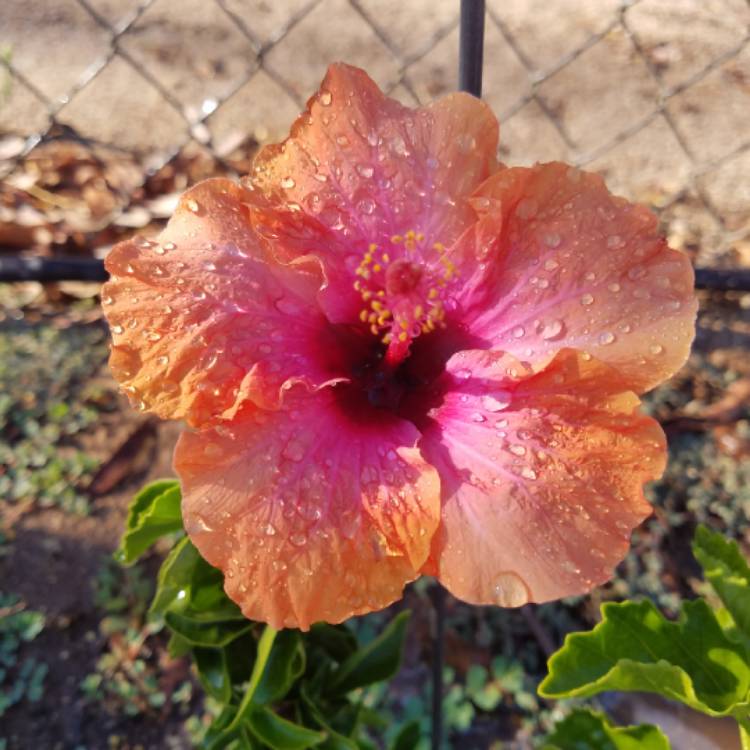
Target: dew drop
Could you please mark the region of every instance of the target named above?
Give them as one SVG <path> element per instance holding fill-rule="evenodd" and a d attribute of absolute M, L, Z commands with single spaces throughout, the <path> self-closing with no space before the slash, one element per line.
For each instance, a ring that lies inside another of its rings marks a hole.
<path fill-rule="evenodd" d="M 530 467 L 524 467 L 521 471 L 521 476 L 527 479 L 532 480 L 536 480 L 537 476 L 536 472 Z"/>
<path fill-rule="evenodd" d="M 484 395 L 481 399 L 482 406 L 489 411 L 494 413 L 499 412 L 505 409 L 510 405 L 511 401 L 509 394 L 497 395 L 499 396 L 489 395 Z"/>
<path fill-rule="evenodd" d="M 538 208 L 536 201 L 530 198 L 523 198 L 518 204 L 516 208 L 516 214 L 519 218 L 524 219 L 532 218 L 537 214 Z"/>
<path fill-rule="evenodd" d="M 559 246 L 561 242 L 561 237 L 558 233 L 552 232 L 544 235 L 543 240 L 546 245 L 551 248 L 555 248 Z M 557 264 L 554 265 L 557 267 Z"/>
<path fill-rule="evenodd" d="M 176 249 L 177 245 L 173 242 L 164 243 L 163 248 L 166 251 L 171 251 Z"/>
<path fill-rule="evenodd" d="M 608 237 L 607 242 L 607 246 L 610 248 L 617 248 L 621 247 L 624 243 L 623 238 L 618 235 L 613 235 Z"/>
<path fill-rule="evenodd" d="M 553 320 L 544 324 L 541 335 L 544 340 L 553 340 L 561 336 L 564 332 L 564 323 L 560 320 Z"/>
<path fill-rule="evenodd" d="M 332 102 L 332 93 L 326 90 L 320 92 L 319 100 L 322 106 L 330 106 Z"/>
<path fill-rule="evenodd" d="M 169 362 L 169 358 L 167 355 L 163 355 L 156 358 L 156 363 L 161 366 L 166 366 Z"/>
<path fill-rule="evenodd" d="M 161 334 L 155 331 L 151 331 L 146 334 L 146 338 L 150 341 L 154 342 L 158 341 L 162 338 Z"/>
<path fill-rule="evenodd" d="M 514 444 L 509 447 L 510 452 L 519 457 L 526 455 L 527 450 L 525 446 L 518 444 Z"/>
<path fill-rule="evenodd" d="M 374 173 L 374 168 L 370 165 L 360 163 L 356 165 L 356 170 L 361 177 L 368 179 L 372 177 Z"/>
<path fill-rule="evenodd" d="M 188 209 L 193 213 L 197 214 L 200 210 L 200 206 L 198 202 L 191 198 L 186 201 L 186 205 Z"/>
<path fill-rule="evenodd" d="M 599 334 L 598 340 L 601 345 L 607 345 L 612 344 L 615 340 L 615 335 L 611 332 L 607 331 Z"/>
<path fill-rule="evenodd" d="M 283 189 L 290 189 L 294 187 L 296 183 L 294 179 L 290 177 L 285 177 L 281 179 L 280 184 Z"/>
<path fill-rule="evenodd" d="M 204 260 L 203 266 L 205 270 L 210 271 L 215 271 L 216 267 L 215 263 L 209 260 L 205 261 Z"/>
<path fill-rule="evenodd" d="M 657 355 L 663 353 L 664 349 L 660 344 L 654 344 L 650 345 L 649 350 L 652 354 Z"/>
<path fill-rule="evenodd" d="M 297 462 L 301 461 L 304 456 L 304 447 L 298 442 L 292 439 L 284 448 L 282 455 L 290 460 Z"/>
<path fill-rule="evenodd" d="M 519 607 L 525 604 L 529 601 L 529 594 L 527 588 L 517 574 L 511 572 L 507 572 L 499 575 L 495 580 L 493 586 L 493 593 L 496 604 L 503 607 Z"/>
<path fill-rule="evenodd" d="M 105 305 L 111 305 L 114 303 L 114 299 L 110 296 L 105 294 L 102 298 L 102 303 Z"/>
<path fill-rule="evenodd" d="M 117 334 L 121 334 L 125 331 L 124 330 L 123 326 L 119 325 L 113 325 L 112 328 L 113 333 Z"/>
<path fill-rule="evenodd" d="M 619 283 L 615 282 L 608 284 L 608 289 L 612 292 L 616 293 L 620 291 L 621 287 Z"/>
<path fill-rule="evenodd" d="M 474 412 L 471 416 L 472 421 L 476 423 L 482 423 L 486 421 L 486 417 L 480 412 Z"/>
<path fill-rule="evenodd" d="M 591 294 L 585 293 L 587 294 L 582 295 L 580 299 L 580 303 L 585 306 L 589 306 L 594 303 L 594 298 Z"/>
<path fill-rule="evenodd" d="M 513 337 L 518 339 L 522 338 L 525 334 L 525 330 L 523 326 L 515 326 L 517 327 L 513 328 L 512 333 Z"/>
<path fill-rule="evenodd" d="M 290 535 L 289 539 L 290 543 L 297 547 L 301 547 L 305 545 L 307 540 L 306 536 L 301 533 L 297 532 Z"/>

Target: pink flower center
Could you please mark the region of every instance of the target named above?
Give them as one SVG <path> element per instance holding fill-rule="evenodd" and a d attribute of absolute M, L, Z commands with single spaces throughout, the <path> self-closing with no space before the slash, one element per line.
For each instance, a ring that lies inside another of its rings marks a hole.
<path fill-rule="evenodd" d="M 370 245 L 356 271 L 355 289 L 359 292 L 365 305 L 360 313 L 360 321 L 369 324 L 370 332 L 389 347 L 385 359 L 391 364 L 400 363 L 408 354 L 410 343 L 421 334 L 429 333 L 440 327 L 444 327 L 445 303 L 448 289 L 456 275 L 455 265 L 447 256 L 445 247 L 438 241 L 427 247 L 423 233 L 410 230 L 404 236 L 396 235 L 390 238 L 390 246 L 384 250 L 374 243 Z"/>

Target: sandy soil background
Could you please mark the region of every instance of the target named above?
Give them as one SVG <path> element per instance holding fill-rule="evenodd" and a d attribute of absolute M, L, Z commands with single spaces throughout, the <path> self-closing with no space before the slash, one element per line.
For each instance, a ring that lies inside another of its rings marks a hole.
<path fill-rule="evenodd" d="M 15 155 L 24 139 L 48 128 L 50 113 L 81 136 L 135 152 L 144 159 L 163 157 L 191 139 L 221 154 L 230 152 L 248 133 L 261 142 L 281 138 L 308 95 L 315 89 L 330 61 L 340 59 L 365 67 L 382 86 L 407 103 L 425 102 L 456 87 L 458 1 L 449 0 L 86 0 L 4 0 L 0 5 L 0 50 L 8 65 L 0 68 L 0 158 Z M 750 148 L 750 45 L 750 7 L 746 0 L 488 0 L 485 63 L 485 97 L 503 121 L 503 160 L 521 164 L 560 158 L 580 162 L 605 173 L 613 189 L 661 209 L 678 245 L 697 232 L 702 239 L 698 262 L 750 265 Z"/>

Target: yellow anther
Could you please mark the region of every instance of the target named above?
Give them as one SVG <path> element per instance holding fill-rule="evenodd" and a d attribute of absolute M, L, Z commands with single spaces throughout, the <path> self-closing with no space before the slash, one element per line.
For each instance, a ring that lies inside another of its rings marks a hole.
<path fill-rule="evenodd" d="M 393 336 L 391 333 L 387 333 L 383 336 L 382 341 L 382 343 L 387 345 L 393 340 Z"/>
<path fill-rule="evenodd" d="M 379 331 L 376 325 L 374 325 L 374 324 L 370 326 L 370 330 L 373 335 L 377 335 L 379 332 Z"/>
<path fill-rule="evenodd" d="M 421 305 L 417 305 L 414 309 L 414 317 L 417 319 L 421 318 L 423 314 L 424 310 L 423 306 Z"/>
<path fill-rule="evenodd" d="M 361 282 L 358 280 L 357 279 L 354 283 L 354 289 L 357 291 L 361 291 Z"/>
<path fill-rule="evenodd" d="M 370 253 L 372 253 L 376 251 L 378 246 L 374 243 L 370 243 L 369 248 L 368 248 Z"/>
<path fill-rule="evenodd" d="M 376 273 L 381 271 L 382 270 L 382 266 L 380 264 L 376 263 L 373 267 L 373 271 Z"/>
<path fill-rule="evenodd" d="M 401 342 L 406 342 L 408 338 L 408 334 L 404 331 L 399 334 L 398 339 Z"/>
<path fill-rule="evenodd" d="M 391 237 L 391 242 L 394 244 L 398 244 L 402 243 L 404 238 L 400 235 L 396 234 Z"/>
<path fill-rule="evenodd" d="M 416 234 L 416 238 L 418 242 L 423 242 L 425 238 L 424 234 L 420 232 Z"/>
<path fill-rule="evenodd" d="M 378 290 L 377 295 L 378 297 L 383 298 L 385 297 L 385 291 L 383 290 Z"/>
<path fill-rule="evenodd" d="M 378 316 L 377 313 L 370 313 L 366 321 L 372 324 L 376 324 Z"/>
<path fill-rule="evenodd" d="M 363 260 L 359 267 L 361 267 L 365 265 L 367 265 L 372 262 L 373 258 L 371 254 L 370 253 L 366 253 L 363 258 Z"/>
<path fill-rule="evenodd" d="M 376 311 L 381 311 L 383 308 L 383 303 L 377 300 L 372 300 L 371 305 L 372 309 Z"/>
<path fill-rule="evenodd" d="M 401 320 L 399 324 L 401 328 L 405 331 L 408 330 L 409 326 L 409 324 L 407 321 Z"/>
<path fill-rule="evenodd" d="M 363 292 L 362 293 L 362 299 L 365 301 L 369 300 L 373 295 L 371 291 L 365 291 Z"/>
<path fill-rule="evenodd" d="M 382 256 L 382 262 L 387 264 L 388 263 L 390 262 L 390 256 L 386 253 L 385 252 Z"/>
<path fill-rule="evenodd" d="M 359 317 L 362 322 L 366 322 L 368 319 L 368 312 L 365 308 L 360 312 Z"/>
<path fill-rule="evenodd" d="M 428 299 L 433 300 L 437 298 L 438 298 L 439 294 L 438 290 L 433 287 L 429 289 L 428 294 Z"/>

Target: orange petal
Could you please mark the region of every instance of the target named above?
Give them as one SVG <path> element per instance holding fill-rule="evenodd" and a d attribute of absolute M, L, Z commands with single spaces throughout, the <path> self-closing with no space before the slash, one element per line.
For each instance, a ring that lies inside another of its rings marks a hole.
<path fill-rule="evenodd" d="M 175 466 L 183 486 L 183 515 L 189 535 L 205 559 L 225 572 L 225 588 L 247 617 L 279 627 L 307 628 L 315 621 L 340 622 L 351 616 L 382 608 L 399 598 L 405 583 L 416 578 L 428 555 L 431 539 L 440 520 L 438 474 L 422 460 L 414 445 L 419 434 L 411 424 L 391 417 L 354 421 L 337 406 L 335 394 L 325 391 L 291 399 L 286 410 L 269 412 L 244 408 L 230 426 L 182 434 L 175 452 Z"/>
<path fill-rule="evenodd" d="M 497 168 L 498 123 L 488 106 L 468 94 L 454 93 L 420 109 L 410 109 L 385 96 L 363 70 L 339 63 L 330 67 L 319 92 L 309 100 L 307 109 L 293 125 L 290 137 L 282 144 L 267 147 L 255 158 L 252 185 L 268 199 L 267 208 L 254 214 L 260 228 L 274 238 L 274 250 L 287 257 L 312 251 L 323 259 L 329 286 L 323 298 L 331 319 L 338 322 L 351 321 L 362 305 L 352 288 L 356 268 L 371 243 L 387 249 L 391 237 L 412 230 L 423 233 L 428 246 L 437 241 L 449 246 L 476 217 L 464 199 Z"/>
<path fill-rule="evenodd" d="M 627 553 L 630 533 L 652 510 L 643 495 L 643 482 L 657 478 L 663 470 L 666 450 L 663 432 L 654 420 L 637 413 L 638 399 L 609 367 L 583 354 L 567 350 L 560 352 L 544 371 L 535 374 L 508 354 L 475 350 L 457 353 L 449 360 L 440 404 L 431 410 L 420 444 L 425 459 L 437 468 L 442 482 L 442 525 L 434 540 L 430 567 L 453 594 L 469 603 L 519 606 L 530 601 L 541 602 L 586 592 L 611 577 L 612 569 Z"/>
<path fill-rule="evenodd" d="M 473 203 L 483 217 L 476 230 L 464 238 L 480 261 L 487 262 L 487 272 L 471 279 L 464 292 L 462 321 L 470 333 L 482 338 L 490 348 L 505 350 L 538 369 L 565 346 L 583 350 L 608 363 L 626 376 L 630 387 L 638 393 L 653 387 L 672 375 L 685 362 L 695 331 L 696 300 L 693 291 L 693 271 L 687 255 L 669 248 L 657 231 L 657 219 L 649 210 L 609 194 L 601 178 L 558 162 L 533 167 L 505 169 L 495 174 L 478 191 Z"/>
<path fill-rule="evenodd" d="M 226 180 L 216 179 L 203 182 L 185 193 L 170 223 L 156 241 L 133 239 L 115 246 L 105 261 L 112 278 L 103 288 L 102 301 L 114 337 L 110 365 L 116 378 L 138 406 L 166 418 L 185 418 L 192 426 L 231 417 L 245 399 L 275 409 L 282 384 L 299 381 L 316 388 L 339 376 L 343 368 L 336 358 L 339 348 L 330 341 L 331 331 L 315 300 L 322 281 L 319 263 L 301 260 L 287 267 L 265 258 L 258 239 L 250 226 L 246 207 L 252 196 L 248 191 Z"/>

